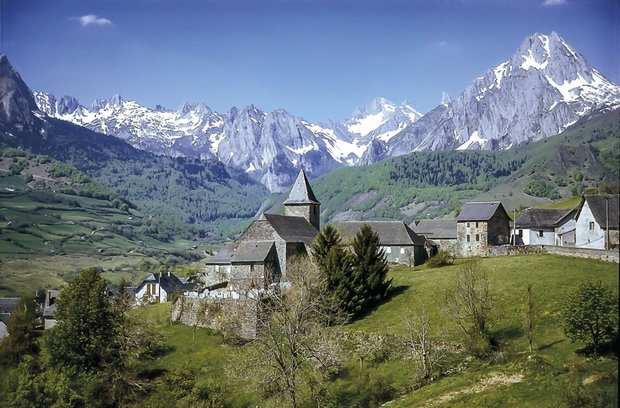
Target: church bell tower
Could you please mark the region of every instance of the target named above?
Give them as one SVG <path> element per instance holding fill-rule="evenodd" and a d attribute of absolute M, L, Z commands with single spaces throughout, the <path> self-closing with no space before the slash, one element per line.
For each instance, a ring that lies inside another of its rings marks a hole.
<path fill-rule="evenodd" d="M 320 231 L 320 203 L 316 198 L 302 167 L 286 201 L 283 203 L 285 208 L 284 213 L 285 216 L 294 216 L 306 218 L 316 229 Z"/>

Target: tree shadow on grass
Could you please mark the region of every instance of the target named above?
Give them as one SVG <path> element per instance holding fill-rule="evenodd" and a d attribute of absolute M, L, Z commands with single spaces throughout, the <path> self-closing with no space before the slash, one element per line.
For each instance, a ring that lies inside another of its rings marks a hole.
<path fill-rule="evenodd" d="M 363 319 L 373 312 L 377 310 L 380 306 L 389 302 L 394 298 L 403 293 L 411 287 L 407 285 L 399 285 L 397 286 L 392 286 L 389 290 L 385 297 L 381 301 L 377 302 L 374 306 L 361 313 L 349 322 L 352 322 Z"/>
<path fill-rule="evenodd" d="M 499 340 L 515 339 L 519 337 L 523 336 L 524 332 L 522 328 L 518 326 L 513 326 L 511 327 L 503 328 L 492 333 L 492 337 Z"/>
<path fill-rule="evenodd" d="M 539 351 L 544 350 L 553 346 L 557 344 L 561 343 L 565 341 L 565 339 L 559 339 L 557 340 L 556 340 L 546 344 L 544 344 L 538 347 L 538 349 Z"/>

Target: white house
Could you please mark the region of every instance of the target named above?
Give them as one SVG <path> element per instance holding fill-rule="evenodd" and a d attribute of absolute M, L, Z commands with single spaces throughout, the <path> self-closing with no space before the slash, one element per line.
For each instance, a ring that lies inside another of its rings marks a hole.
<path fill-rule="evenodd" d="M 187 290 L 186 284 L 173 274 L 169 272 L 165 273 L 157 273 L 148 275 L 138 287 L 135 293 L 136 304 L 149 303 L 166 303 L 171 293 L 176 292 L 181 293 L 185 290 Z"/>
<path fill-rule="evenodd" d="M 521 213 L 517 218 L 514 226 L 517 245 L 546 245 L 569 246 L 574 245 L 574 227 L 575 223 L 574 218 L 575 210 L 530 208 Z"/>
<path fill-rule="evenodd" d="M 611 249 L 618 247 L 619 239 L 619 195 L 584 195 L 580 204 L 577 209 L 576 220 L 576 239 L 575 246 L 580 248 Z"/>

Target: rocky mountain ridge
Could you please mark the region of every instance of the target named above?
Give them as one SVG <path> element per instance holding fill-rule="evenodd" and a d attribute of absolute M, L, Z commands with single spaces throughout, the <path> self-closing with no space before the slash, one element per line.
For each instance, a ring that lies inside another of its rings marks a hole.
<path fill-rule="evenodd" d="M 285 191 L 293 181 L 299 166 L 303 166 L 312 178 L 342 166 L 371 164 L 389 157 L 425 150 L 500 150 L 554 136 L 593 111 L 620 106 L 620 89 L 592 67 L 555 32 L 549 35 L 535 34 L 527 38 L 511 58 L 478 77 L 456 98 L 446 101 L 423 116 L 407 102 L 397 105 L 383 98 L 376 98 L 367 105 L 356 110 L 352 117 L 342 122 L 312 123 L 295 116 L 282 109 L 265 112 L 252 105 L 242 109 L 233 108 L 227 113 L 216 113 L 204 104 L 185 104 L 175 111 L 158 106 L 151 110 L 134 101 L 125 101 L 118 95 L 108 100 L 98 100 L 89 108 L 82 106 L 75 98 L 67 96 L 58 99 L 46 93 L 34 92 L 38 108 L 48 115 L 123 139 L 140 149 L 171 156 L 191 156 L 205 159 L 216 158 L 226 165 L 245 172 L 275 192 Z"/>

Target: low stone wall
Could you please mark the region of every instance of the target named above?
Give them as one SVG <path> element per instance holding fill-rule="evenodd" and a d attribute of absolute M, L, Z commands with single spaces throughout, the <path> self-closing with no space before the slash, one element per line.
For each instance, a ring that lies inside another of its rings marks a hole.
<path fill-rule="evenodd" d="M 585 248 L 565 247 L 546 245 L 525 245 L 521 246 L 489 246 L 489 256 L 500 256 L 524 254 L 537 253 L 545 253 L 600 260 L 611 262 L 619 263 L 620 259 L 619 252 Z"/>
<path fill-rule="evenodd" d="M 171 316 L 171 321 L 178 322 L 192 326 L 196 326 L 230 331 L 245 339 L 252 339 L 256 338 L 257 332 L 258 310 L 259 300 L 248 298 L 244 299 L 222 298 L 197 298 L 182 296 L 172 305 Z"/>

